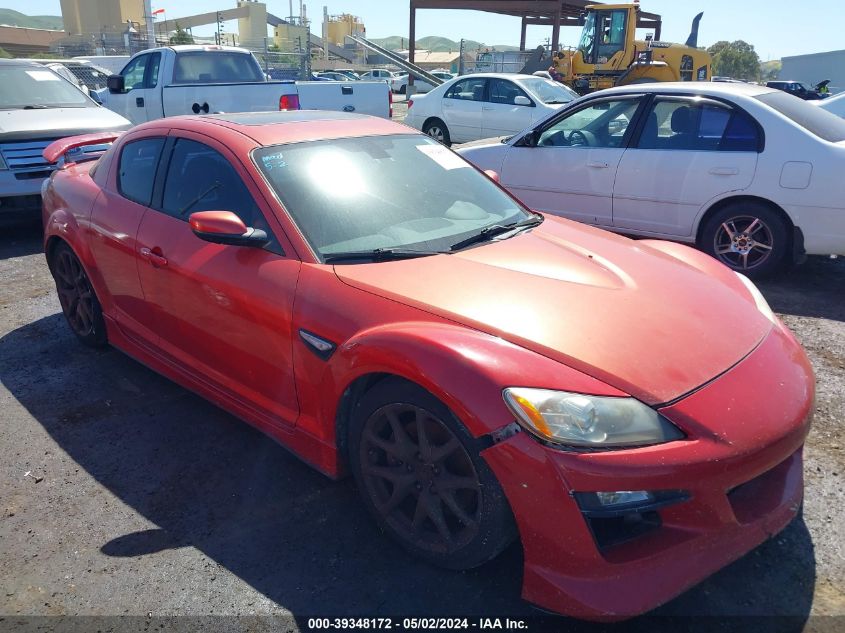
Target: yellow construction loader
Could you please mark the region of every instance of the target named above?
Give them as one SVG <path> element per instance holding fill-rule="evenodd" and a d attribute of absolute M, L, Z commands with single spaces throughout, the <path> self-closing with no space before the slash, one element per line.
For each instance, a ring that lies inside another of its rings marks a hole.
<path fill-rule="evenodd" d="M 702 14 L 698 14 L 693 21 L 690 35 L 684 45 L 653 40 L 649 35 L 643 41 L 635 40 L 639 3 L 587 5 L 583 29 L 577 48 L 556 52 L 553 56 L 553 65 L 559 75 L 558 79 L 582 94 L 618 85 L 666 81 L 708 81 L 711 77 L 711 56 L 705 51 L 697 48 L 698 27 Z"/>

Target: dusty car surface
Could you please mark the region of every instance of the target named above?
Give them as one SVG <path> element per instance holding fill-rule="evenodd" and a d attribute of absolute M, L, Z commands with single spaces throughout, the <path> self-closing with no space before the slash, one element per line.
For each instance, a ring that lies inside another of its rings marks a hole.
<path fill-rule="evenodd" d="M 52 177 L 44 195 L 45 252 L 68 323 L 83 344 L 112 345 L 249 422 L 332 478 L 351 472 L 375 521 L 407 550 L 437 565 L 458 569 L 480 566 L 518 538 L 524 552 L 523 597 L 547 609 L 587 618 L 632 616 L 661 604 L 779 532 L 796 516 L 802 500 L 802 448 L 810 420 L 815 383 L 807 357 L 750 281 L 703 254 L 678 244 L 632 240 L 574 222 L 530 211 L 484 174 L 431 138 L 386 120 L 340 113 L 292 112 L 173 118 L 144 124 L 123 135 L 96 163 L 69 164 Z M 99 138 L 59 140 L 44 151 L 50 160 Z M 386 179 L 419 195 L 386 197 L 378 184 Z M 337 186 L 324 187 L 326 173 Z"/>

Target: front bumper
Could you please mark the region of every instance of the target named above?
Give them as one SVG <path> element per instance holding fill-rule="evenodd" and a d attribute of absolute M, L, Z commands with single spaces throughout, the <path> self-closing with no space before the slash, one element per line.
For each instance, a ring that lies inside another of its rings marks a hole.
<path fill-rule="evenodd" d="M 485 450 L 484 456 L 502 484 L 518 524 L 525 555 L 523 598 L 545 609 L 587 619 L 619 619 L 635 616 L 659 606 L 744 554 L 784 528 L 799 511 L 803 493 L 802 446 L 809 428 L 815 384 L 809 361 L 791 334 L 777 325 L 755 351 L 717 379 L 683 399 L 659 410 L 687 433 L 687 439 L 657 446 L 605 452 L 569 452 L 545 447 L 523 432 Z M 685 491 L 689 499 L 657 509 L 658 522 L 625 542 L 603 543 L 573 497 L 574 493 L 618 490 Z"/>

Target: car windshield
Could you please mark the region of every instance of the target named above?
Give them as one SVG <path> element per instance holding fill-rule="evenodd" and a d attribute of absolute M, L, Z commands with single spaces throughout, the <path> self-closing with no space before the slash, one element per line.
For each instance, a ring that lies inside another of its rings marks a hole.
<path fill-rule="evenodd" d="M 567 103 L 575 99 L 578 95 L 572 91 L 560 84 L 551 80 L 540 77 L 519 80 L 519 83 L 524 86 L 531 92 L 535 94 L 543 103 L 552 104 Z"/>
<path fill-rule="evenodd" d="M 491 226 L 516 223 L 534 217 L 491 181 L 452 151 L 426 136 L 401 134 L 320 141 L 266 147 L 254 150 L 253 159 L 315 252 L 324 259 L 338 253 L 399 249 L 444 253 L 459 242 Z"/>
<path fill-rule="evenodd" d="M 845 120 L 828 111 L 781 91 L 774 91 L 758 95 L 756 99 L 788 118 L 796 124 L 822 139 L 831 142 L 838 142 L 845 141 Z"/>
<path fill-rule="evenodd" d="M 40 66 L 18 65 L 2 65 L 0 69 L 0 84 L 3 88 L 0 92 L 0 109 L 19 109 L 30 108 L 35 109 L 69 107 L 98 107 L 75 86 L 48 68 Z"/>

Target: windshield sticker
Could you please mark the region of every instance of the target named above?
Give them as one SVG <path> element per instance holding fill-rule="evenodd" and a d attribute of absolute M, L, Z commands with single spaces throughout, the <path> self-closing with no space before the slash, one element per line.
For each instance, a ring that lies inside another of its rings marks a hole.
<path fill-rule="evenodd" d="M 25 73 L 37 81 L 61 81 L 61 78 L 57 75 L 50 71 L 44 70 L 27 70 Z"/>
<path fill-rule="evenodd" d="M 267 171 L 271 171 L 274 169 L 280 169 L 286 167 L 287 163 L 283 159 L 283 154 L 280 152 L 270 155 L 262 156 L 262 162 L 264 167 Z"/>
<path fill-rule="evenodd" d="M 416 146 L 418 150 L 429 157 L 446 170 L 450 170 L 458 168 L 467 168 L 470 166 L 467 162 L 444 146 L 438 145 L 430 145 L 429 144 Z"/>

